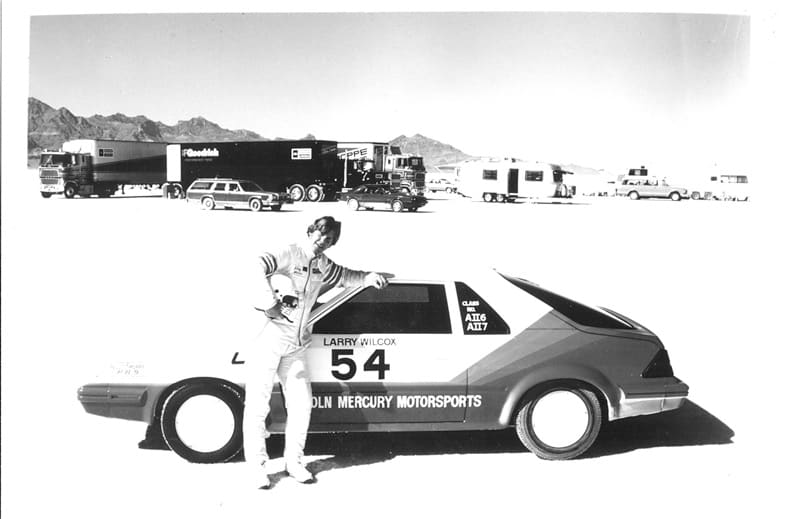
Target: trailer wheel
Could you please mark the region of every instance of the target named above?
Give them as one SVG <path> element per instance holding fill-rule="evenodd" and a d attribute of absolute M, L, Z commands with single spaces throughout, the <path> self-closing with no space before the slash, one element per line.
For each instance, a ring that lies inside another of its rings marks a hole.
<path fill-rule="evenodd" d="M 322 188 L 316 185 L 312 185 L 307 188 L 306 192 L 306 196 L 307 200 L 313 202 L 317 202 L 321 201 L 323 197 L 323 193 Z"/>
<path fill-rule="evenodd" d="M 491 193 L 484 193 L 482 197 L 484 202 L 490 202 L 494 201 L 494 195 Z"/>
<path fill-rule="evenodd" d="M 71 183 L 69 183 L 65 186 L 64 191 L 64 196 L 67 198 L 74 198 L 74 197 L 77 193 L 77 189 L 75 185 Z"/>
<path fill-rule="evenodd" d="M 249 203 L 249 207 L 252 211 L 257 212 L 261 211 L 262 207 L 262 203 L 260 199 L 254 198 L 252 199 L 251 199 Z"/>
<path fill-rule="evenodd" d="M 299 184 L 294 184 L 289 189 L 289 194 L 292 200 L 296 202 L 302 201 L 305 197 L 306 193 L 305 188 Z"/>
<path fill-rule="evenodd" d="M 499 203 L 503 203 L 507 200 L 506 199 L 505 195 L 501 194 L 497 194 L 496 197 L 497 202 Z"/>
<path fill-rule="evenodd" d="M 352 210 L 356 211 L 359 209 L 360 205 L 358 200 L 354 198 L 350 198 L 347 202 L 347 206 Z"/>
<path fill-rule="evenodd" d="M 211 197 L 204 197 L 201 202 L 202 207 L 207 210 L 213 210 L 215 207 L 215 203 L 213 198 Z"/>

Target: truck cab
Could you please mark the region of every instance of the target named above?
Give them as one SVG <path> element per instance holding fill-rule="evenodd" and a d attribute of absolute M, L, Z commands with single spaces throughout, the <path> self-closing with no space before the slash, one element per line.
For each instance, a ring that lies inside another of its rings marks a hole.
<path fill-rule="evenodd" d="M 55 194 L 63 193 L 65 197 L 72 198 L 78 194 L 82 194 L 87 191 L 81 188 L 90 180 L 92 160 L 91 155 L 59 151 L 46 150 L 41 153 L 39 166 L 40 192 L 42 197 L 48 198 Z"/>

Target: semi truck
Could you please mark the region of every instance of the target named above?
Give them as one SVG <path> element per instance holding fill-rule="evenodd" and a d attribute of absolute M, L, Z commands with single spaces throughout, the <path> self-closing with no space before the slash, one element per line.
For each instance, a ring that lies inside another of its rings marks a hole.
<path fill-rule="evenodd" d="M 513 202 L 519 199 L 528 199 L 533 201 L 545 198 L 571 198 L 576 192 L 575 186 L 565 182 L 565 175 L 573 174 L 554 164 L 524 161 L 514 158 L 485 158 L 464 162 L 459 169 L 459 190 L 463 195 L 486 202 Z"/>
<path fill-rule="evenodd" d="M 78 196 L 87 197 L 93 195 L 107 198 L 126 185 L 143 185 L 160 187 L 165 183 L 167 174 L 166 161 L 167 143 L 94 139 L 77 139 L 64 142 L 60 150 L 45 150 L 40 154 L 39 175 L 41 197 L 48 198 L 55 194 L 63 194 L 67 198 Z"/>
<path fill-rule="evenodd" d="M 352 188 L 364 183 L 383 183 L 398 187 L 407 187 L 413 194 L 422 194 L 425 189 L 425 177 L 426 173 L 423 157 L 417 155 L 402 153 L 398 146 L 391 146 L 387 143 L 375 142 L 339 142 L 338 147 L 338 157 L 345 162 L 343 168 L 346 181 L 345 190 Z"/>
<path fill-rule="evenodd" d="M 167 181 L 164 186 L 164 195 L 169 198 L 183 198 L 189 185 L 198 178 L 208 178 L 221 177 L 253 181 L 267 191 L 288 192 L 293 201 L 321 201 L 325 199 L 333 200 L 344 183 L 335 141 L 317 140 L 281 140 L 277 141 L 253 141 L 185 143 L 167 145 Z"/>

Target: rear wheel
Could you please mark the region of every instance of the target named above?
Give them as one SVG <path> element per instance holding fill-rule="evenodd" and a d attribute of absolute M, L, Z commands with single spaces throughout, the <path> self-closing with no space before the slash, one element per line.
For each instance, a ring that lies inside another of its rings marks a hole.
<path fill-rule="evenodd" d="M 530 450 L 542 459 L 572 459 L 585 452 L 595 441 L 602 425 L 602 411 L 598 397 L 590 390 L 567 384 L 559 384 L 544 389 L 534 394 L 520 410 L 516 419 L 516 429 L 521 442 Z"/>
<path fill-rule="evenodd" d="M 323 192 L 322 188 L 316 185 L 310 185 L 306 191 L 306 196 L 307 200 L 314 202 L 320 202 L 323 198 Z"/>
<path fill-rule="evenodd" d="M 257 212 L 261 211 L 262 207 L 262 203 L 260 199 L 254 198 L 255 199 L 251 199 L 249 203 L 249 207 L 252 211 Z"/>
<path fill-rule="evenodd" d="M 202 199 L 201 204 L 204 209 L 209 210 L 213 210 L 215 207 L 215 203 L 213 198 L 211 197 L 206 197 Z"/>
<path fill-rule="evenodd" d="M 681 197 L 679 193 L 677 192 L 673 192 L 670 194 L 670 198 L 672 201 L 676 201 L 676 202 L 681 200 Z"/>
<path fill-rule="evenodd" d="M 641 197 L 639 197 L 639 193 L 635 191 L 631 191 L 628 196 L 632 200 L 637 200 Z"/>
<path fill-rule="evenodd" d="M 401 212 L 403 209 L 403 204 L 400 200 L 396 200 L 391 203 L 391 207 L 392 211 L 397 212 Z"/>
<path fill-rule="evenodd" d="M 218 383 L 189 383 L 174 390 L 166 400 L 162 409 L 160 420 L 163 437 L 168 446 L 177 454 L 188 461 L 196 463 L 216 463 L 229 461 L 242 450 L 242 430 L 243 404 L 240 395 L 233 387 Z"/>
<path fill-rule="evenodd" d="M 350 198 L 347 203 L 348 208 L 352 210 L 356 211 L 359 209 L 360 205 L 359 201 L 357 199 L 351 198 Z"/>
<path fill-rule="evenodd" d="M 299 184 L 293 184 L 289 189 L 289 194 L 291 199 L 295 202 L 301 201 L 305 198 L 306 194 L 305 188 Z"/>

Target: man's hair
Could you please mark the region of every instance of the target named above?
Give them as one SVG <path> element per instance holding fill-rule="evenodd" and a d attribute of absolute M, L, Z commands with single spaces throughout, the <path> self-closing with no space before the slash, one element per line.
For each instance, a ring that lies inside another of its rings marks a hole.
<path fill-rule="evenodd" d="M 337 221 L 332 216 L 324 216 L 315 220 L 313 224 L 309 226 L 307 232 L 309 235 L 316 231 L 320 231 L 321 234 L 325 234 L 332 233 L 333 235 L 332 245 L 335 245 L 338 241 L 341 231 L 341 222 Z"/>

